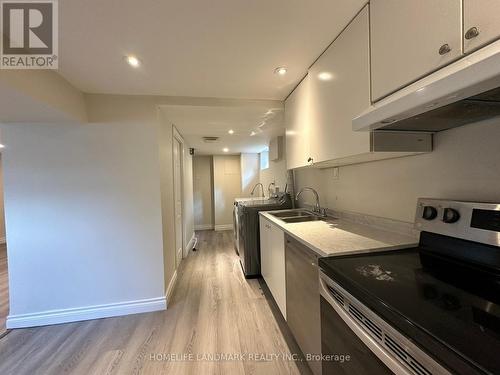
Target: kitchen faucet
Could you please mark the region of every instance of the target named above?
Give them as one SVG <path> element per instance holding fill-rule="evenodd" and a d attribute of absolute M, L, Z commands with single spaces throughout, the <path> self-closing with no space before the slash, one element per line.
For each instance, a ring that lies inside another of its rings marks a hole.
<path fill-rule="evenodd" d="M 261 183 L 256 183 L 251 192 L 252 197 L 254 194 L 255 189 L 260 185 L 262 193 L 262 197 L 265 197 L 263 184 Z"/>
<path fill-rule="evenodd" d="M 276 186 L 275 182 L 271 182 L 271 184 L 270 182 L 268 186 L 267 190 L 268 189 L 269 196 L 270 198 L 273 194 L 272 190 L 271 189 L 272 184 L 274 186 Z"/>
<path fill-rule="evenodd" d="M 298 200 L 300 195 L 305 191 L 310 191 L 314 194 L 316 202 L 313 212 L 315 212 L 323 216 L 326 216 L 326 209 L 322 209 L 320 206 L 319 200 L 319 196 L 316 190 L 310 187 L 303 187 L 296 196 L 296 200 Z"/>

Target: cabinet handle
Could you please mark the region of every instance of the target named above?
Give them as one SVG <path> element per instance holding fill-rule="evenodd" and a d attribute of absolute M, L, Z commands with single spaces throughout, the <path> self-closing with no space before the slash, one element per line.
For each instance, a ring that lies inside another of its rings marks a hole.
<path fill-rule="evenodd" d="M 440 55 L 444 55 L 450 52 L 451 50 L 451 46 L 450 48 L 449 44 L 445 44 L 440 47 L 439 52 Z"/>
<path fill-rule="evenodd" d="M 474 38 L 478 36 L 479 34 L 479 29 L 476 27 L 471 27 L 470 30 L 469 28 L 465 34 L 465 39 L 469 40 Z"/>

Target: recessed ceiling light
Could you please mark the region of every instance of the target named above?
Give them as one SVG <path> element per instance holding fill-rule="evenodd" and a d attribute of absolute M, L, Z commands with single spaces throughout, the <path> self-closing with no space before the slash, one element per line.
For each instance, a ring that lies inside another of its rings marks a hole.
<path fill-rule="evenodd" d="M 135 68 L 139 67 L 141 65 L 141 61 L 135 56 L 131 55 L 129 55 L 125 57 L 125 59 L 129 65 Z"/>
<path fill-rule="evenodd" d="M 226 146 L 225 149 L 224 147 L 222 151 L 226 153 L 230 151 L 229 150 Z"/>
<path fill-rule="evenodd" d="M 250 134 L 250 136 L 254 136 L 256 134 L 253 130 Z"/>
<path fill-rule="evenodd" d="M 333 76 L 333 74 L 329 72 L 321 72 L 318 74 L 318 78 L 323 81 L 327 81 L 332 80 Z"/>
<path fill-rule="evenodd" d="M 0 144 L 0 149 L 3 149 L 5 146 L 2 144 Z"/>
<path fill-rule="evenodd" d="M 286 74 L 287 72 L 287 68 L 285 67 L 277 67 L 274 71 L 274 73 L 282 76 Z"/>
<path fill-rule="evenodd" d="M 228 133 L 232 135 L 233 133 L 234 135 L 234 131 L 235 130 L 232 129 L 228 130 Z"/>

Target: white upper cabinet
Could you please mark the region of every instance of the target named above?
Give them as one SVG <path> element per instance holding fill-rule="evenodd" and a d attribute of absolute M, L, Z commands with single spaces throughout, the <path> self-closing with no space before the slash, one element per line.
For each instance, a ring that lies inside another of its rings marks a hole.
<path fill-rule="evenodd" d="M 461 57 L 462 53 L 462 0 L 371 0 L 370 6 L 371 14 L 370 26 L 371 30 L 372 102 L 377 100 Z M 465 3 L 486 3 L 495 2 L 494 0 L 465 0 Z M 500 17 L 496 15 L 496 21 Z"/>
<path fill-rule="evenodd" d="M 310 99 L 310 134 L 311 148 L 310 152 L 315 163 L 348 157 L 354 155 L 370 152 L 370 132 L 353 132 L 352 127 L 352 119 L 370 105 L 369 9 L 367 5 L 314 64 L 309 71 Z"/>
<path fill-rule="evenodd" d="M 496 39 L 500 38 L 500 0 L 464 0 L 464 50 L 466 54 L 493 41 Z"/>
<path fill-rule="evenodd" d="M 295 90 L 290 95 L 285 102 L 286 147 L 286 152 L 287 168 L 292 169 L 302 167 L 311 164 L 309 142 L 309 107 L 310 103 L 309 98 L 309 79 L 307 75 Z"/>

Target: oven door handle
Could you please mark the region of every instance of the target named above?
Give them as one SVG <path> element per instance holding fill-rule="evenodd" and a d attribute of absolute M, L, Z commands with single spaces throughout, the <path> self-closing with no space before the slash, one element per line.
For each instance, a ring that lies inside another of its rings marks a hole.
<path fill-rule="evenodd" d="M 327 282 L 324 279 L 325 276 L 320 276 L 320 294 L 333 308 L 350 329 L 370 350 L 374 354 L 392 371 L 397 375 L 412 375 L 400 362 L 387 353 L 385 349 L 378 343 L 367 333 L 361 327 L 354 319 L 350 317 L 341 305 L 337 302 L 328 288 Z"/>

